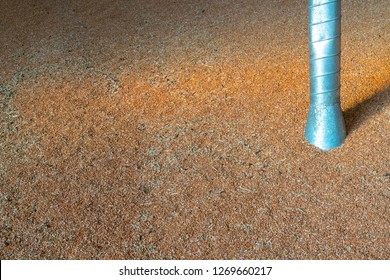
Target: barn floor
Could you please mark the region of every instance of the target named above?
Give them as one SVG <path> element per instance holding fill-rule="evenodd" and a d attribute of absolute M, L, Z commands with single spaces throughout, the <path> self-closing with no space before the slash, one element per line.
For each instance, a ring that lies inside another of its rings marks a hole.
<path fill-rule="evenodd" d="M 97 1 L 1 0 L 0 8 L 0 259 L 390 259 L 390 6 L 388 0 L 342 0 L 342 103 L 348 134 L 345 145 L 325 153 L 307 143 L 303 135 L 308 107 L 307 1 L 295 0 L 159 0 L 107 0 Z"/>

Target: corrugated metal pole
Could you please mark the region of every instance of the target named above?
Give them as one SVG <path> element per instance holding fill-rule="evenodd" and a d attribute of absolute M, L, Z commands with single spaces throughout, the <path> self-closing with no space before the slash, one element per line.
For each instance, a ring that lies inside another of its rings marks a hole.
<path fill-rule="evenodd" d="M 338 147 L 343 143 L 346 137 L 346 131 L 340 103 L 340 68 L 341 40 L 341 0 L 309 0 L 309 42 L 310 64 L 310 104 L 306 126 L 305 135 L 307 140 L 312 144 L 323 150 L 327 150 Z"/>

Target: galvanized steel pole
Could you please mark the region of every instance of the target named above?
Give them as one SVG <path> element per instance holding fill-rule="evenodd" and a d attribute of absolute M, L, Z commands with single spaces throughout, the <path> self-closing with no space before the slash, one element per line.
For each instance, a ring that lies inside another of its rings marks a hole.
<path fill-rule="evenodd" d="M 346 137 L 346 131 L 340 103 L 340 68 L 341 40 L 341 0 L 309 0 L 309 42 L 310 64 L 310 103 L 305 133 L 306 139 L 312 144 L 323 150 L 327 150 L 341 146 Z"/>

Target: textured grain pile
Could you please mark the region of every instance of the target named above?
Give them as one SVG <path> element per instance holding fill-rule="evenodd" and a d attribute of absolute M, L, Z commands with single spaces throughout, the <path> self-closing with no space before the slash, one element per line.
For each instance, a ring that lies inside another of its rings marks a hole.
<path fill-rule="evenodd" d="M 388 0 L 344 0 L 342 26 L 342 103 L 349 137 L 341 148 L 324 153 L 308 144 L 303 136 L 308 104 L 307 2 L 299 0 L 182 0 L 150 0 L 54 1 L 44 0 L 20 1 L 1 0 L 0 9 L 0 259 L 7 259 L 362 259 L 390 259 L 390 5 Z"/>

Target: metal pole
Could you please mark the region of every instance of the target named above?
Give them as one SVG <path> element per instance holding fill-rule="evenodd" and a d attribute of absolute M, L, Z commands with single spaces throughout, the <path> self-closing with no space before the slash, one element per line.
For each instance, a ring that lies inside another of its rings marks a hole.
<path fill-rule="evenodd" d="M 310 103 L 305 133 L 306 139 L 312 144 L 323 150 L 327 150 L 338 147 L 343 143 L 346 137 L 346 131 L 340 103 L 340 68 L 341 38 L 341 0 L 309 0 L 309 42 L 310 64 Z"/>

